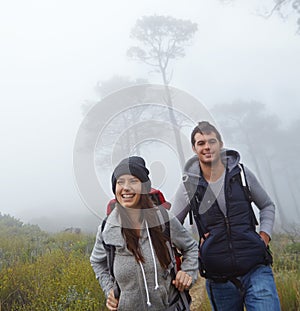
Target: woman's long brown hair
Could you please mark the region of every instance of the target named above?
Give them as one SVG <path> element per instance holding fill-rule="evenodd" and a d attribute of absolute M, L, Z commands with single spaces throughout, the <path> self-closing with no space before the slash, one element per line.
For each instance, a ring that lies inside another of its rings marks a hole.
<path fill-rule="evenodd" d="M 141 194 L 140 202 L 141 210 L 141 222 L 144 218 L 148 223 L 149 227 L 149 231 L 154 249 L 161 266 L 167 269 L 171 261 L 171 260 L 167 243 L 169 239 L 164 233 L 156 212 L 146 212 L 147 209 L 153 209 L 153 203 L 150 198 L 148 194 Z M 121 218 L 122 226 L 122 233 L 127 245 L 128 250 L 132 252 L 137 262 L 141 262 L 144 263 L 145 261 L 140 249 L 139 242 L 139 230 L 133 228 L 131 221 L 127 214 L 125 209 L 119 204 L 119 209 Z"/>

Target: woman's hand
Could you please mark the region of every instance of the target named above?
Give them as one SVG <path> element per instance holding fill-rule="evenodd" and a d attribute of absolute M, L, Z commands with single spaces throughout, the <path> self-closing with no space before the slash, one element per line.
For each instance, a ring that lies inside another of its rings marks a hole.
<path fill-rule="evenodd" d="M 116 311 L 118 307 L 118 299 L 116 299 L 114 295 L 114 291 L 115 290 L 111 289 L 108 295 L 106 303 L 106 307 L 110 310 L 112 311 Z"/>
<path fill-rule="evenodd" d="M 184 271 L 181 270 L 177 272 L 175 280 L 172 281 L 173 285 L 181 292 L 187 289 L 191 286 L 192 282 L 192 277 Z"/>

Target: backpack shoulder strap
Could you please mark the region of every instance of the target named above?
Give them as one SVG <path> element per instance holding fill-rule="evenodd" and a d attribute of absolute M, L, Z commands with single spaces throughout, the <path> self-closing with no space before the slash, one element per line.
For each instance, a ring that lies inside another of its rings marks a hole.
<path fill-rule="evenodd" d="M 253 201 L 249 185 L 248 184 L 246 177 L 244 165 L 241 163 L 238 164 L 238 165 L 240 169 L 240 176 L 242 185 L 244 189 L 244 190 L 249 202 L 253 202 Z"/>
<path fill-rule="evenodd" d="M 157 206 L 160 211 L 163 218 L 164 223 L 165 227 L 164 232 L 165 235 L 168 239 L 171 245 L 170 227 L 169 215 L 167 211 L 166 212 L 166 208 L 161 205 L 159 205 Z"/>
<path fill-rule="evenodd" d="M 201 218 L 199 212 L 199 207 L 202 199 L 198 187 L 192 186 L 188 179 L 190 178 L 186 175 L 184 176 L 183 177 L 183 183 L 189 198 L 189 218 L 191 226 L 193 223 L 193 219 L 194 219 L 196 224 L 199 236 L 203 238 L 204 239 L 206 239 L 205 235 L 206 231 L 202 223 Z"/>
<path fill-rule="evenodd" d="M 101 234 L 103 232 L 106 224 L 107 219 L 107 215 L 103 220 L 101 226 Z"/>
<path fill-rule="evenodd" d="M 111 199 L 108 203 L 106 209 L 106 215 L 108 215 L 112 212 L 115 207 L 116 203 L 117 202 L 115 198 L 113 199 Z"/>
<path fill-rule="evenodd" d="M 255 225 L 258 225 L 258 222 L 254 212 L 252 204 L 253 202 L 252 193 L 251 195 L 251 190 L 247 181 L 244 165 L 241 163 L 238 164 L 238 165 L 240 169 L 240 176 L 242 185 L 246 196 L 251 206 L 253 220 Z"/>
<path fill-rule="evenodd" d="M 115 255 L 115 247 L 114 245 L 106 244 L 104 241 L 102 242 L 105 250 L 107 254 L 107 260 L 109 271 L 112 277 L 114 278 L 113 266 Z M 103 232 L 107 221 L 107 217 L 105 217 L 101 225 L 101 233 Z"/>
<path fill-rule="evenodd" d="M 115 251 L 116 249 L 114 245 L 107 244 L 103 241 L 102 243 L 107 255 L 107 264 L 109 269 L 109 273 L 115 282 L 115 278 L 113 268 L 115 256 Z M 118 283 L 116 282 L 114 289 L 114 297 L 118 299 L 120 295 L 120 289 Z M 107 217 L 109 216 L 106 216 L 103 220 L 103 221 L 101 225 L 101 233 L 103 232 L 107 221 Z"/>

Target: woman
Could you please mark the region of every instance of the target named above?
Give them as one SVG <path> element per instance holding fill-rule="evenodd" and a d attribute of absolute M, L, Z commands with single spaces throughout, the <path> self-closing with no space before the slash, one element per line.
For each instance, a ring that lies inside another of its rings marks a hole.
<path fill-rule="evenodd" d="M 91 263 L 97 278 L 107 298 L 106 306 L 111 310 L 127 311 L 138 310 L 167 310 L 170 306 L 170 299 L 174 296 L 174 292 L 187 290 L 196 281 L 198 272 L 198 257 L 197 244 L 185 229 L 175 217 L 169 217 L 170 236 L 172 244 L 182 252 L 183 258 L 181 270 L 177 272 L 175 279 L 172 279 L 171 272 L 174 262 L 168 239 L 164 233 L 165 226 L 161 211 L 158 207 L 154 207 L 148 194 L 151 188 L 151 182 L 149 178 L 149 172 L 145 165 L 145 161 L 141 157 L 133 156 L 121 161 L 115 169 L 112 175 L 112 188 L 117 202 L 116 206 L 106 220 L 105 227 L 99 226 L 95 245 L 90 258 Z M 110 275 L 107 260 L 107 255 L 102 243 L 115 246 L 115 254 L 113 266 L 114 280 Z M 120 297 L 114 297 L 115 282 L 120 290 Z"/>

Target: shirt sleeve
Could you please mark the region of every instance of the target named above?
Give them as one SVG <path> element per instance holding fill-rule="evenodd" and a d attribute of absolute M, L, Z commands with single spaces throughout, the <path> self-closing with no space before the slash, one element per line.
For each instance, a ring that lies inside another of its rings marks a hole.
<path fill-rule="evenodd" d="M 250 190 L 253 201 L 259 210 L 260 230 L 266 233 L 271 237 L 275 219 L 275 205 L 271 198 L 262 186 L 254 174 L 245 166 L 245 173 Z"/>
<path fill-rule="evenodd" d="M 101 225 L 100 225 L 97 232 L 95 244 L 92 251 L 90 258 L 91 265 L 95 273 L 96 277 L 99 282 L 100 285 L 106 296 L 107 297 L 109 292 L 113 287 L 114 284 L 109 272 L 109 268 L 107 264 L 107 255 L 103 245 L 103 241 L 101 229 Z"/>
<path fill-rule="evenodd" d="M 170 213 L 170 235 L 172 243 L 181 251 L 183 257 L 182 260 L 181 269 L 190 275 L 193 279 L 193 284 L 197 280 L 198 274 L 198 246 L 196 241 L 187 230 L 179 221 L 175 216 Z"/>
<path fill-rule="evenodd" d="M 172 214 L 176 216 L 179 221 L 183 224 L 185 219 L 187 215 L 190 210 L 190 206 L 187 192 L 183 183 L 180 183 L 180 184 L 176 192 L 175 197 L 171 205 L 171 210 Z"/>

